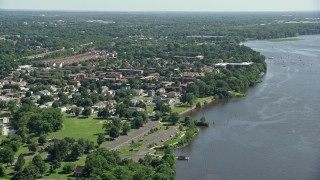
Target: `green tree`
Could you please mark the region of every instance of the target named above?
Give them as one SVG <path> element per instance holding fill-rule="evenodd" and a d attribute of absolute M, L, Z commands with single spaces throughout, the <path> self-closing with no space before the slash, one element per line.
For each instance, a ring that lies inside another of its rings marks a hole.
<path fill-rule="evenodd" d="M 120 133 L 119 132 L 119 128 L 115 126 L 112 126 L 110 129 L 109 135 L 111 136 L 109 137 L 115 138 L 119 137 Z"/>
<path fill-rule="evenodd" d="M 92 112 L 91 108 L 87 107 L 83 109 L 85 110 L 82 111 L 82 115 L 85 116 L 90 116 Z"/>
<path fill-rule="evenodd" d="M 122 127 L 122 131 L 124 135 L 127 135 L 128 131 L 129 133 L 131 129 L 131 124 L 128 122 L 124 122 L 126 123 L 123 123 Z"/>
<path fill-rule="evenodd" d="M 7 147 L 3 147 L 5 148 L 0 149 L 0 162 L 6 164 L 12 164 L 14 160 L 14 152 L 11 148 Z"/>
<path fill-rule="evenodd" d="M 45 163 L 42 159 L 40 155 L 39 154 L 35 156 L 32 160 L 32 164 L 36 166 L 38 169 L 40 174 L 42 175 L 46 172 L 47 168 Z"/>
<path fill-rule="evenodd" d="M 60 106 L 58 101 L 54 101 L 52 104 L 53 109 L 54 108 L 58 108 Z"/>
<path fill-rule="evenodd" d="M 194 102 L 196 99 L 196 98 L 193 93 L 185 93 L 184 95 L 183 93 L 180 99 L 181 102 L 187 103 L 191 106 L 193 106 Z"/>
<path fill-rule="evenodd" d="M 111 116 L 111 115 L 110 111 L 106 108 L 103 109 L 98 111 L 98 112 L 97 116 L 105 119 Z"/>
<path fill-rule="evenodd" d="M 76 115 L 74 116 L 78 116 L 80 114 L 81 110 L 79 107 L 75 107 L 71 109 L 73 110 L 71 111 Z"/>
<path fill-rule="evenodd" d="M 23 154 L 20 154 L 18 157 L 17 162 L 15 164 L 14 170 L 17 171 L 21 171 L 22 170 L 25 163 L 25 160 Z"/>
<path fill-rule="evenodd" d="M 63 168 L 63 173 L 67 174 L 71 174 L 69 173 L 73 172 L 74 166 L 76 165 L 72 164 L 68 163 L 69 164 L 65 164 L 65 166 Z"/>
<path fill-rule="evenodd" d="M 38 138 L 38 142 L 40 145 L 44 145 L 46 142 L 46 136 L 43 135 Z"/>
<path fill-rule="evenodd" d="M 169 119 L 170 123 L 171 121 L 174 126 L 180 119 L 180 117 L 178 113 L 176 112 L 172 113 L 170 113 Z"/>
<path fill-rule="evenodd" d="M 105 140 L 105 138 L 104 134 L 100 133 L 99 134 L 97 140 L 97 144 L 100 146 Z"/>
<path fill-rule="evenodd" d="M 76 159 L 84 153 L 84 148 L 83 146 L 79 144 L 76 144 L 72 146 L 71 151 L 70 158 L 75 159 Z"/>
<path fill-rule="evenodd" d="M 143 126 L 143 121 L 142 117 L 138 116 L 139 117 L 135 117 L 133 120 L 133 127 L 137 129 L 138 129 Z"/>
<path fill-rule="evenodd" d="M 5 169 L 1 163 L 0 165 L 0 177 L 5 177 L 6 176 Z"/>
<path fill-rule="evenodd" d="M 201 109 L 201 103 L 199 101 L 196 105 L 196 109 Z"/>
<path fill-rule="evenodd" d="M 32 143 L 28 145 L 28 147 L 29 151 L 33 152 L 33 153 L 37 151 L 37 144 L 33 141 Z"/>

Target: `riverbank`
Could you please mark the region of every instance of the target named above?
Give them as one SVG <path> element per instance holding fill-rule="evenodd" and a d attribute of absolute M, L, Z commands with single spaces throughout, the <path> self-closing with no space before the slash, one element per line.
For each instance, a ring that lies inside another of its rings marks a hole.
<path fill-rule="evenodd" d="M 172 112 L 176 112 L 181 116 L 186 114 L 197 109 L 196 105 L 194 105 L 190 107 L 183 106 L 179 107 L 176 107 L 172 108 Z M 212 96 L 208 96 L 210 97 L 199 98 L 198 97 L 195 103 L 195 104 L 200 103 L 202 109 L 205 106 L 209 105 L 215 101 L 214 97 Z"/>
<path fill-rule="evenodd" d="M 201 130 L 190 145 L 175 150 L 176 155 L 190 156 L 189 162 L 177 161 L 175 179 L 179 180 L 194 179 L 258 179 L 262 180 L 275 179 L 304 179 L 315 180 L 319 179 L 318 165 L 320 143 L 317 137 L 320 124 L 317 118 L 319 114 L 317 108 L 320 102 L 315 99 L 320 88 L 317 79 L 319 72 L 319 36 L 301 36 L 305 40 L 288 43 L 274 43 L 267 40 L 246 42 L 246 46 L 254 48 L 266 57 L 274 57 L 271 59 L 267 59 L 268 71 L 263 78 L 263 82 L 248 90 L 247 95 L 239 99 L 232 99 L 225 103 L 218 103 L 210 108 L 206 108 L 198 112 L 189 115 L 195 119 L 205 117 L 210 122 L 215 121 L 215 126 Z M 254 168 L 255 173 L 251 173 Z"/>

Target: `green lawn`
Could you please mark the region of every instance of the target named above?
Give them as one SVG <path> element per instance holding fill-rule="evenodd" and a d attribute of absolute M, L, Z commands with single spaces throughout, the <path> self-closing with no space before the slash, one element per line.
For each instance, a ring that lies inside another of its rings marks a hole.
<path fill-rule="evenodd" d="M 298 38 L 290 38 L 288 39 L 273 39 L 269 41 L 274 42 L 285 42 L 296 41 L 300 41 L 304 39 Z"/>
<path fill-rule="evenodd" d="M 93 119 L 92 117 L 86 118 L 67 117 L 63 117 L 63 128 L 60 130 L 56 132 L 52 133 L 49 134 L 48 139 L 50 139 L 54 137 L 57 138 L 61 139 L 65 137 L 71 137 L 77 139 L 81 138 L 88 139 L 92 141 L 96 142 L 98 132 L 99 133 L 103 133 L 104 131 L 102 128 L 103 124 L 106 120 Z"/>
<path fill-rule="evenodd" d="M 183 106 L 179 106 L 172 108 L 172 112 L 182 113 L 183 112 L 191 108 L 192 107 L 188 106 L 182 105 Z M 198 102 L 202 104 L 200 105 L 203 105 L 205 101 L 209 100 L 213 98 L 212 96 L 208 96 L 210 97 L 197 98 L 194 104 L 194 105 L 198 103 Z"/>
<path fill-rule="evenodd" d="M 147 107 L 146 112 L 147 113 L 152 113 L 154 108 L 152 107 Z"/>
<path fill-rule="evenodd" d="M 213 98 L 212 96 L 208 96 L 210 97 L 197 98 L 196 103 L 195 104 L 199 102 L 201 103 L 205 103 L 204 102 Z"/>
<path fill-rule="evenodd" d="M 173 109 L 172 107 L 172 112 L 182 113 L 183 112 L 190 108 L 191 107 L 174 107 Z"/>

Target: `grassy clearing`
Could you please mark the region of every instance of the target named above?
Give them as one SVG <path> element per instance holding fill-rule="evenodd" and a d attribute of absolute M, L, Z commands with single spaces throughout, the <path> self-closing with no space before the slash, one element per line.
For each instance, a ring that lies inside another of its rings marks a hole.
<path fill-rule="evenodd" d="M 173 109 L 172 107 L 172 112 L 175 112 L 180 114 L 181 113 L 185 111 L 191 107 L 174 107 Z"/>
<path fill-rule="evenodd" d="M 120 148 L 116 150 L 121 154 L 130 155 L 134 155 L 138 153 L 137 151 L 131 151 L 127 148 Z"/>
<path fill-rule="evenodd" d="M 212 96 L 208 96 L 210 97 L 197 98 L 196 103 L 200 102 L 198 103 L 204 103 L 204 102 L 213 98 Z"/>
<path fill-rule="evenodd" d="M 155 110 L 152 110 L 155 108 L 151 107 L 147 107 L 146 112 L 147 113 L 151 113 Z"/>
<path fill-rule="evenodd" d="M 177 106 L 173 108 L 172 107 L 172 112 L 176 112 L 180 114 L 181 113 L 189 109 L 192 109 L 196 107 L 194 106 L 195 107 L 191 107 L 187 105 L 180 105 L 182 106 Z M 210 97 L 197 98 L 194 104 L 200 103 L 202 105 L 207 101 L 213 98 L 212 96 L 208 96 Z"/>
<path fill-rule="evenodd" d="M 71 137 L 77 139 L 82 138 L 90 140 L 96 142 L 97 136 L 97 134 L 105 132 L 102 128 L 103 124 L 106 120 L 102 120 L 91 118 L 93 117 L 86 118 L 68 117 L 64 117 L 63 120 L 63 127 L 60 131 L 52 133 L 49 134 L 48 139 L 53 138 L 53 137 L 61 139 L 65 137 Z"/>
<path fill-rule="evenodd" d="M 290 38 L 288 39 L 273 39 L 268 41 L 275 42 L 287 42 L 296 41 L 300 41 L 304 39 L 298 38 Z"/>
<path fill-rule="evenodd" d="M 143 144 L 137 141 L 132 140 L 132 141 L 129 146 L 131 148 L 140 148 L 144 145 Z"/>

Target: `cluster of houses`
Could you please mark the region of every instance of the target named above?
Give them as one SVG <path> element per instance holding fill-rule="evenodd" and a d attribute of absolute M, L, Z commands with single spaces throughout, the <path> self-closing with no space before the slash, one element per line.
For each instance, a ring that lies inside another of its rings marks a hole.
<path fill-rule="evenodd" d="M 106 85 L 101 88 L 99 93 L 103 95 L 108 95 L 112 97 L 116 94 L 116 91 L 125 91 L 131 89 L 129 82 L 132 79 L 139 79 L 143 82 L 147 82 L 143 89 L 134 89 L 134 98 L 132 101 L 132 107 L 128 107 L 128 111 L 143 111 L 146 110 L 138 104 L 143 103 L 148 107 L 153 107 L 156 103 L 163 102 L 173 106 L 179 102 L 179 98 L 182 92 L 186 89 L 189 84 L 202 77 L 207 73 L 215 71 L 219 72 L 219 69 L 229 69 L 249 66 L 253 64 L 252 62 L 246 62 L 242 63 L 218 63 L 211 67 L 206 65 L 201 72 L 195 72 L 187 68 L 177 76 L 171 76 L 169 81 L 161 81 L 161 85 L 152 83 L 154 79 L 158 81 L 161 77 L 159 71 L 155 69 L 148 69 L 148 73 L 146 74 L 144 69 L 136 69 L 132 68 L 124 69 L 106 69 L 103 71 L 95 71 L 89 74 L 84 70 L 72 65 L 64 66 L 60 68 L 56 67 L 46 68 L 37 68 L 27 65 L 19 66 L 15 71 L 19 73 L 29 74 L 36 69 L 41 70 L 41 74 L 37 74 L 37 79 L 45 81 L 49 79 L 52 72 L 73 72 L 76 68 L 78 73 L 68 74 L 69 80 L 64 80 L 67 85 L 62 88 L 58 88 L 52 85 L 47 89 L 36 92 L 32 92 L 29 90 L 27 81 L 21 78 L 13 80 L 12 75 L 4 79 L 0 80 L 0 101 L 8 102 L 13 100 L 19 103 L 22 98 L 26 97 L 26 93 L 29 93 L 28 97 L 38 106 L 41 108 L 48 108 L 52 107 L 54 101 L 59 101 L 59 92 L 65 93 L 70 100 L 75 96 L 79 94 L 78 89 L 81 85 L 81 81 L 89 79 L 97 81 L 102 80 L 106 80 L 121 85 L 119 89 L 110 89 Z M 115 112 L 115 108 L 118 103 L 114 100 L 109 100 L 107 101 L 101 101 L 92 105 L 91 109 L 94 111 L 99 111 L 100 109 L 107 108 L 111 113 Z M 37 104 L 38 100 L 44 95 L 53 97 L 53 101 L 41 105 Z M 90 56 L 98 54 L 100 56 L 116 56 L 116 54 L 103 51 L 98 51 L 100 52 L 89 53 Z M 60 107 L 63 113 L 69 111 L 77 105 L 72 105 Z M 7 126 L 3 125 L 8 123 L 2 123 L 2 131 Z M 9 87 L 13 86 L 20 87 L 15 89 Z M 88 90 L 89 93 L 97 93 L 96 90 L 92 92 Z M 9 131 L 5 130 L 6 133 L 1 134 L 8 134 Z M 72 56 L 71 59 L 76 57 Z"/>

